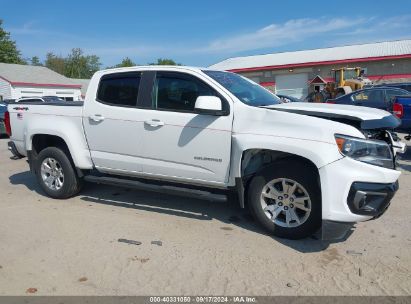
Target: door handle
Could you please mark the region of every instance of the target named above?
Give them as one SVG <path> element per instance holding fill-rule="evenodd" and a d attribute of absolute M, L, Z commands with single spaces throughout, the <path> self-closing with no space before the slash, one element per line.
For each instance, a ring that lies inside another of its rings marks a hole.
<path fill-rule="evenodd" d="M 164 126 L 164 122 L 161 121 L 157 119 L 151 119 L 153 120 L 149 120 L 145 121 L 145 124 L 147 124 L 153 127 L 155 127 Z"/>
<path fill-rule="evenodd" d="M 96 122 L 100 122 L 104 120 L 105 118 L 100 114 L 95 114 L 90 116 L 89 115 L 89 119 L 90 119 Z"/>

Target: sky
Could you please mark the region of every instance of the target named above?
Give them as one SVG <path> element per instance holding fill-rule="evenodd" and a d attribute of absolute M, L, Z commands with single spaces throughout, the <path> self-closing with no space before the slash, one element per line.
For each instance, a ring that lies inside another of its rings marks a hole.
<path fill-rule="evenodd" d="M 123 58 L 128 57 L 138 64 L 145 64 L 156 61 L 157 58 L 171 58 L 184 65 L 201 66 L 208 66 L 231 57 L 328 47 L 333 46 L 411 38 L 411 0 L 388 1 L 348 0 L 342 1 L 242 0 L 168 0 L 120 0 L 108 1 L 80 0 L 60 1 L 0 0 L 0 17 L 3 21 L 3 27 L 10 32 L 24 58 L 40 57 L 43 61 L 47 52 L 52 52 L 58 55 L 66 56 L 72 48 L 81 48 L 86 54 L 99 56 L 103 67 L 109 66 L 119 63 Z M 345 5 L 337 7 L 338 2 Z"/>

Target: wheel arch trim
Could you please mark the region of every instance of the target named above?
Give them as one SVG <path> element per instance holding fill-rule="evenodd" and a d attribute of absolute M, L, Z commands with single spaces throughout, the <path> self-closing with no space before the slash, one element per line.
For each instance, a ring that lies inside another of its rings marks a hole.
<path fill-rule="evenodd" d="M 81 141 L 78 141 L 78 136 L 74 134 L 69 137 L 64 133 L 57 130 L 38 130 L 27 135 L 28 140 L 26 140 L 26 151 L 33 151 L 33 142 L 36 136 L 48 136 L 58 138 L 64 142 L 66 146 L 76 168 L 87 169 L 94 168 L 91 159 L 90 154 L 87 147 L 82 147 Z M 49 146 L 55 146 L 54 144 Z"/>

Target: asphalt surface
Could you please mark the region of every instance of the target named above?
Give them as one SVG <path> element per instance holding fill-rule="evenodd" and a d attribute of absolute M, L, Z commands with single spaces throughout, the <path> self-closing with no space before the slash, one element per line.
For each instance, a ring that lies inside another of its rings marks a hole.
<path fill-rule="evenodd" d="M 80 195 L 67 200 L 54 200 L 46 197 L 29 171 L 26 159 L 12 160 L 7 149 L 7 138 L 0 140 L 0 295 L 240 295 L 411 295 L 411 149 L 404 155 L 401 166 L 400 188 L 387 212 L 379 219 L 359 224 L 345 240 L 331 243 L 311 238 L 295 241 L 274 238 L 262 231 L 247 213 L 236 205 L 210 202 L 87 183 Z"/>

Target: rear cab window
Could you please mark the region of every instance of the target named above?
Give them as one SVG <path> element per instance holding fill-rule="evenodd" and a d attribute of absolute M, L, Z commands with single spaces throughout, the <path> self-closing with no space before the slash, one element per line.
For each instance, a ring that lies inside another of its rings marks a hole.
<path fill-rule="evenodd" d="M 127 107 L 136 107 L 139 90 L 140 86 L 141 76 L 141 72 L 125 72 L 123 73 L 117 73 L 105 75 L 100 79 L 100 81 L 97 93 L 97 101 L 106 104 L 114 106 Z"/>

